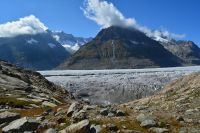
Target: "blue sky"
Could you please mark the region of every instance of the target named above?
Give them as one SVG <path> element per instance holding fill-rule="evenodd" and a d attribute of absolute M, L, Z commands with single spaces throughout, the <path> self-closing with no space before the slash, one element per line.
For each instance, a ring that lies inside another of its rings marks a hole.
<path fill-rule="evenodd" d="M 140 25 L 145 26 L 151 29 L 164 29 L 174 33 L 181 34 L 186 34 L 185 39 L 191 40 L 200 45 L 200 0 L 107 0 L 113 3 L 125 17 L 130 18 L 135 18 Z M 100 29 L 101 26 L 98 25 L 84 16 L 83 11 L 79 8 L 83 6 L 83 0 L 0 0 L 0 24 L 5 23 L 9 21 L 13 21 L 28 15 L 33 14 L 43 22 L 49 29 L 56 30 L 62 30 L 67 33 L 71 33 L 77 36 L 90 37 L 94 37 Z"/>

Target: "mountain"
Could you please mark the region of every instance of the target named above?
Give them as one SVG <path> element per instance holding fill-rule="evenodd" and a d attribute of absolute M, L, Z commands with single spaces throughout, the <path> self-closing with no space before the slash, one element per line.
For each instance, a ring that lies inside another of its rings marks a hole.
<path fill-rule="evenodd" d="M 172 40 L 168 40 L 170 41 L 162 42 L 160 43 L 169 51 L 173 54 L 178 57 L 182 60 L 182 64 L 185 65 L 200 65 L 200 49 L 194 42 L 190 41 L 178 40 L 180 41 Z"/>
<path fill-rule="evenodd" d="M 101 30 L 95 38 L 91 41 L 83 46 L 68 60 L 64 63 L 59 66 L 60 69 L 113 69 L 138 68 L 159 67 L 164 67 L 181 66 L 181 60 L 176 56 L 162 46 L 159 42 L 147 37 L 144 33 L 137 30 L 133 28 L 124 28 L 113 26 L 108 28 Z"/>
<path fill-rule="evenodd" d="M 54 68 L 64 61 L 66 58 L 70 56 L 70 53 L 66 51 L 64 47 L 52 37 L 52 35 L 47 32 L 43 32 L 45 33 L 41 33 L 33 35 L 20 35 L 12 37 L 1 37 L 0 40 L 0 59 L 5 60 L 20 66 L 31 69 L 39 70 L 43 70 L 50 69 Z"/>
<path fill-rule="evenodd" d="M 68 34 L 62 31 L 52 31 L 51 33 L 54 38 L 65 47 L 68 52 L 72 53 L 72 54 L 76 52 L 80 47 L 81 46 L 88 42 L 92 40 L 92 38 L 86 38 L 80 37 L 76 37 L 71 34 Z"/>

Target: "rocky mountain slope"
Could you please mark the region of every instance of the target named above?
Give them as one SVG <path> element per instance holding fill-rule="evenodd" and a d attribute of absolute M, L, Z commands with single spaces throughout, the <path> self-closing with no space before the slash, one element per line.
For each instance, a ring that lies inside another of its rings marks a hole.
<path fill-rule="evenodd" d="M 44 104 L 52 102 L 52 104 L 56 105 L 62 103 L 62 101 L 66 101 L 69 97 L 70 95 L 67 91 L 56 85 L 55 85 L 47 80 L 41 75 L 39 73 L 28 70 L 24 70 L 20 68 L 18 68 L 13 65 L 3 61 L 0 61 L 0 97 L 1 109 L 6 108 L 13 108 L 17 107 L 28 108 L 34 107 L 40 104 Z M 17 101 L 20 101 L 18 105 Z M 16 102 L 16 104 L 12 103 Z"/>
<path fill-rule="evenodd" d="M 173 40 L 171 40 L 167 42 L 161 42 L 162 45 L 169 51 L 174 55 L 175 55 L 181 59 L 182 60 L 182 64 L 185 65 L 200 65 L 200 49 L 194 42 L 190 41 L 185 41 L 181 40 L 179 41 Z"/>
<path fill-rule="evenodd" d="M 19 66 L 20 66 L 31 69 L 40 70 L 45 70 L 54 68 L 64 61 L 70 54 L 70 53 L 66 51 L 64 47 L 62 47 L 60 43 L 55 40 L 49 33 L 40 33 L 42 34 L 30 35 L 21 35 L 14 37 L 1 37 L 0 40 L 0 59 L 8 61 Z"/>
<path fill-rule="evenodd" d="M 62 64 L 59 68 L 64 69 L 109 69 L 114 68 L 112 69 L 125 68 L 137 68 L 158 67 L 181 66 L 181 60 L 163 47 L 160 43 L 148 37 L 143 33 L 135 29 L 117 27 L 113 26 L 99 32 L 97 36 L 90 42 L 86 44 L 82 47 L 66 62 Z"/>

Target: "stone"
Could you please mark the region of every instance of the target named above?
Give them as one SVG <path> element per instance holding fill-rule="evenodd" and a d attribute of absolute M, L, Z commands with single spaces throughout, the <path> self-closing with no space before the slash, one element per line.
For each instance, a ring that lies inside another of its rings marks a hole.
<path fill-rule="evenodd" d="M 106 116 L 108 115 L 109 111 L 107 108 L 103 108 L 105 109 L 101 109 L 100 112 L 101 115 Z"/>
<path fill-rule="evenodd" d="M 109 124 L 106 126 L 110 131 L 114 131 L 114 132 L 118 131 L 118 127 L 114 124 Z"/>
<path fill-rule="evenodd" d="M 161 128 L 153 127 L 148 130 L 155 133 L 165 133 L 169 132 L 169 130 L 165 128 Z"/>
<path fill-rule="evenodd" d="M 125 116 L 125 112 L 121 110 L 117 110 L 116 112 L 116 116 Z"/>
<path fill-rule="evenodd" d="M 178 116 L 176 119 L 176 121 L 180 121 L 178 122 L 183 121 L 184 121 L 184 118 L 182 116 Z"/>
<path fill-rule="evenodd" d="M 139 123 L 140 121 L 140 123 L 144 121 L 146 118 L 147 120 L 147 116 L 146 116 L 143 114 L 139 114 L 136 118 Z"/>
<path fill-rule="evenodd" d="M 57 106 L 56 104 L 46 101 L 42 102 L 43 107 L 44 106 L 51 107 L 53 108 Z"/>
<path fill-rule="evenodd" d="M 12 122 L 7 126 L 2 129 L 2 131 L 6 133 L 15 132 L 20 132 L 31 131 L 35 131 L 38 127 L 40 124 L 35 120 L 31 118 L 27 117 L 22 117 L 24 118 L 18 119 Z"/>
<path fill-rule="evenodd" d="M 140 125 L 142 127 L 152 127 L 156 125 L 156 122 L 152 119 L 147 119 L 143 121 Z"/>
<path fill-rule="evenodd" d="M 90 131 L 90 127 L 89 120 L 83 120 L 83 121 L 73 124 L 69 126 L 63 130 L 60 131 L 60 133 L 88 133 Z"/>
<path fill-rule="evenodd" d="M 7 122 L 10 122 L 20 118 L 20 114 L 16 113 L 12 113 L 7 111 L 0 113 L 0 124 Z"/>
<path fill-rule="evenodd" d="M 115 116 L 114 113 L 110 113 L 106 116 L 110 117 L 114 117 Z"/>
<path fill-rule="evenodd" d="M 88 118 L 87 117 L 85 110 L 84 112 L 84 110 L 80 110 L 79 112 L 73 114 L 72 117 L 72 121 L 75 123 L 81 121 Z"/>
<path fill-rule="evenodd" d="M 95 125 L 93 123 L 90 127 L 90 132 L 93 133 L 99 133 L 102 129 L 103 128 L 99 125 Z"/>
<path fill-rule="evenodd" d="M 78 112 L 81 108 L 79 103 L 77 102 L 75 102 L 71 104 L 68 110 L 67 115 L 69 117 L 71 117 L 74 112 Z"/>
<path fill-rule="evenodd" d="M 58 131 L 52 128 L 48 129 L 43 133 L 58 133 Z"/>

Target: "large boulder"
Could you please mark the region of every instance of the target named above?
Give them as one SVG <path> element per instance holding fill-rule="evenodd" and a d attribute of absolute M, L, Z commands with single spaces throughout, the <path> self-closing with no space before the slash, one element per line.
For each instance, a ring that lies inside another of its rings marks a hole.
<path fill-rule="evenodd" d="M 74 112 L 78 112 L 81 108 L 81 105 L 77 102 L 75 102 L 71 104 L 68 110 L 67 115 L 69 117 L 71 117 Z"/>
<path fill-rule="evenodd" d="M 65 130 L 60 131 L 60 133 L 89 133 L 90 131 L 90 127 L 89 120 L 83 120 L 83 121 L 73 124 L 64 129 Z"/>
<path fill-rule="evenodd" d="M 35 120 L 31 118 L 26 117 L 22 117 L 24 118 L 18 119 L 12 122 L 7 126 L 2 129 L 2 132 L 7 133 L 19 133 L 27 131 L 35 131 L 38 127 L 40 124 Z"/>
<path fill-rule="evenodd" d="M 0 113 L 0 124 L 7 122 L 10 122 L 20 118 L 20 114 L 16 113 L 12 113 L 7 111 Z"/>

